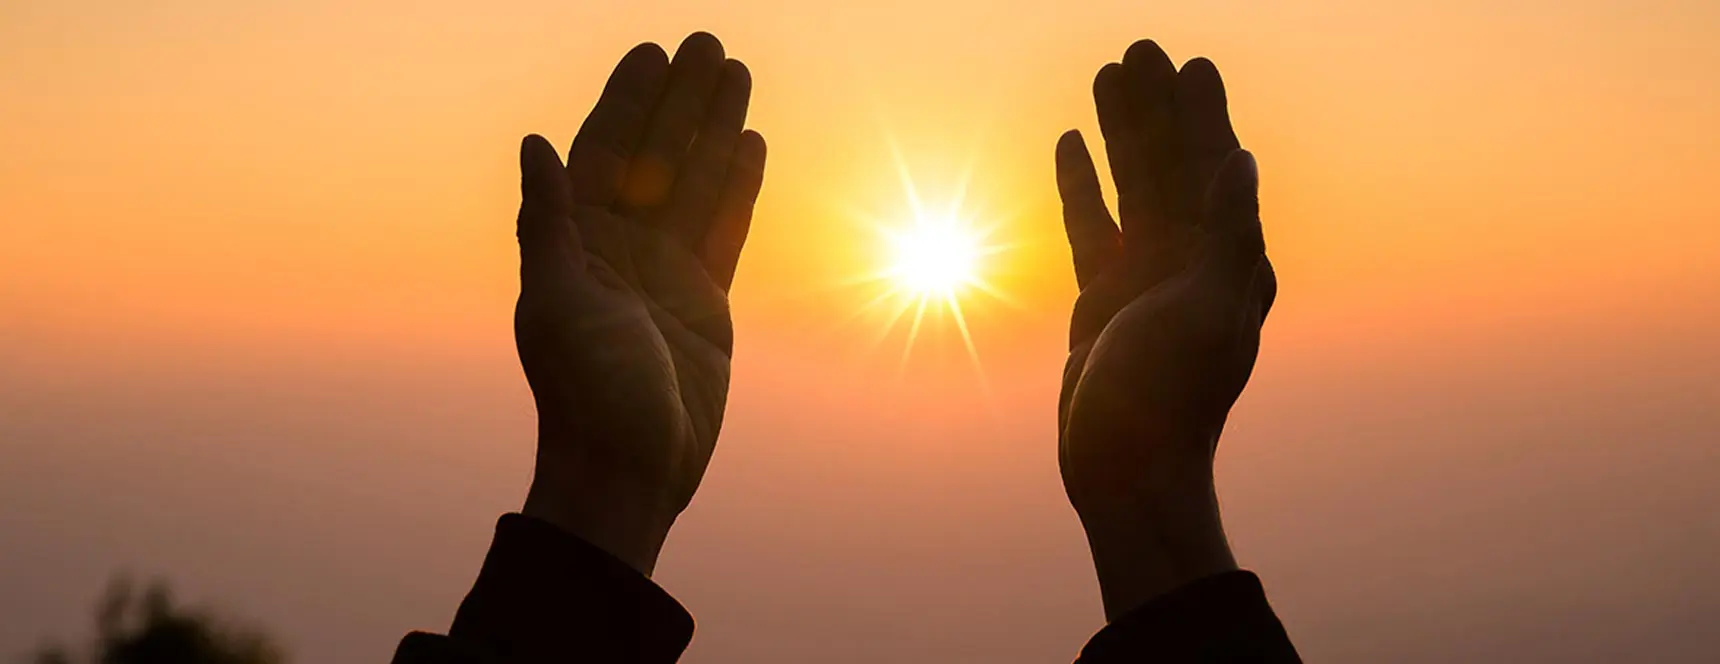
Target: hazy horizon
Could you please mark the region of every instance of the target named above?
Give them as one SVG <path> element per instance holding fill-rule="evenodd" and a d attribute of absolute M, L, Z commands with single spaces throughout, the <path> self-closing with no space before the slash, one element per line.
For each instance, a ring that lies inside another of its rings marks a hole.
<path fill-rule="evenodd" d="M 1096 136 L 1091 76 L 1138 37 L 1155 37 L 1178 62 L 1204 54 L 1223 71 L 1239 136 L 1260 160 L 1267 243 L 1282 284 L 1256 371 L 1219 448 L 1219 483 L 1227 525 L 1241 563 L 1256 572 L 1308 662 L 1700 662 L 1720 659 L 1720 199 L 1719 5 L 1694 0 L 1453 2 L 1406 6 L 1347 0 L 1284 4 L 881 2 L 861 8 L 766 0 L 727 3 L 387 2 L 165 0 L 151 3 L 23 1 L 0 7 L 0 657 L 24 653 L 45 636 L 81 638 L 100 588 L 115 570 L 168 577 L 186 599 L 222 607 L 268 628 L 299 662 L 384 662 L 406 629 L 443 630 L 476 571 L 496 516 L 519 506 L 530 471 L 534 414 L 512 347 L 518 138 L 537 131 L 564 149 L 616 59 L 632 45 L 709 29 L 755 74 L 751 122 L 770 141 L 771 163 L 732 297 L 737 335 L 731 403 L 715 458 L 699 494 L 672 534 L 655 576 L 699 621 L 686 662 L 1067 661 L 1103 621 L 1083 538 L 1057 477 L 1054 409 L 1074 288 L 1052 180 L 1052 146 L 1065 128 Z M 863 222 L 905 215 L 896 155 L 926 199 L 944 203 L 967 177 L 966 207 L 1011 244 L 989 275 L 1014 302 L 973 298 L 969 312 L 979 370 L 951 329 L 935 320 L 904 359 L 905 332 L 859 311 L 870 295 L 844 282 L 876 265 L 875 239 Z"/>

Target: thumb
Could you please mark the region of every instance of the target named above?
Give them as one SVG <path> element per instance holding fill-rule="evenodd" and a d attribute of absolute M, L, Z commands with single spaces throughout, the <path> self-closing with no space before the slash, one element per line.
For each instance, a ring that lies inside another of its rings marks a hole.
<path fill-rule="evenodd" d="M 522 281 L 531 283 L 536 275 L 542 275 L 576 265 L 583 259 L 583 252 L 571 218 L 573 209 L 571 184 L 555 148 L 543 137 L 532 133 L 523 139 L 520 150 L 521 188 L 522 199 L 517 222 L 517 235 L 521 251 Z"/>

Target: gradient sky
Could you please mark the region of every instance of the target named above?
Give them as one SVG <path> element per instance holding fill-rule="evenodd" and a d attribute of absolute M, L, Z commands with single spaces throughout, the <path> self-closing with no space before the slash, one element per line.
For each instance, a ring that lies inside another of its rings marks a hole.
<path fill-rule="evenodd" d="M 539 131 L 565 147 L 615 59 L 634 43 L 711 29 L 756 75 L 752 122 L 771 142 L 770 169 L 733 295 L 738 338 L 729 418 L 704 487 L 673 533 L 656 576 L 700 621 L 687 662 L 1066 662 L 1103 620 L 1082 537 L 1055 471 L 1055 400 L 1074 286 L 1057 214 L 1050 154 L 1062 129 L 1095 131 L 1090 76 L 1137 37 L 1156 37 L 1177 61 L 1206 54 L 1225 72 L 1240 137 L 1260 158 L 1268 242 L 1282 284 L 1257 371 L 1220 448 L 1220 493 L 1238 558 L 1264 576 L 1272 599 L 1309 662 L 1714 662 L 1720 654 L 1720 262 L 1720 5 L 1707 1 L 1203 2 L 726 2 L 11 0 L 0 2 L 0 657 L 24 651 L 45 635 L 82 636 L 100 585 L 117 569 L 167 576 L 186 595 L 266 624 L 302 662 L 383 662 L 405 629 L 443 629 L 476 570 L 496 514 L 519 506 L 530 470 L 533 415 L 511 342 L 518 137 Z M 937 319 L 904 359 L 905 334 L 857 311 L 871 295 L 843 282 L 878 265 L 877 236 L 858 219 L 900 219 L 906 209 L 891 144 L 928 202 L 946 202 L 967 176 L 966 207 L 1014 247 L 987 268 L 1013 302 L 969 301 L 980 371 Z"/>

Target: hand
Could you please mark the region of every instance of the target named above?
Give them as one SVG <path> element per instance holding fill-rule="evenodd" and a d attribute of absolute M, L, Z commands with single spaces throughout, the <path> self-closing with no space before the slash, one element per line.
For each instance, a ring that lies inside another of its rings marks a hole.
<path fill-rule="evenodd" d="M 743 130 L 751 86 L 750 73 L 739 61 L 727 59 L 717 38 L 700 32 L 684 40 L 671 63 L 657 44 L 641 44 L 622 58 L 572 144 L 565 167 L 551 145 L 539 135 L 526 136 L 521 148 L 522 202 L 518 220 L 522 287 L 515 314 L 516 344 L 540 416 L 535 476 L 522 513 L 556 524 L 649 575 L 671 524 L 693 497 L 712 454 L 724 412 L 730 373 L 732 328 L 727 296 L 763 177 L 765 145 L 759 133 Z"/>
<path fill-rule="evenodd" d="M 1223 84 L 1212 62 L 1196 58 L 1179 70 L 1153 41 L 1132 44 L 1122 61 L 1102 67 L 1094 83 L 1095 102 L 1118 195 L 1120 230 L 1106 208 L 1092 160 L 1078 132 L 1065 133 L 1057 148 L 1057 175 L 1080 293 L 1075 305 L 1060 404 L 1060 463 L 1066 490 L 1087 531 L 1108 615 L 1113 618 L 1181 584 L 1236 568 L 1219 519 L 1212 472 L 1217 441 L 1229 411 L 1245 385 L 1255 362 L 1263 322 L 1276 294 L 1276 279 L 1264 254 L 1254 159 L 1240 147 L 1229 121 Z"/>

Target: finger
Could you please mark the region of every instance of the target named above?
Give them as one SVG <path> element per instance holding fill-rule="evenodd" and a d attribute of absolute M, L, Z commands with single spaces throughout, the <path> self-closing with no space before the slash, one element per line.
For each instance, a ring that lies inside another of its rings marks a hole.
<path fill-rule="evenodd" d="M 1056 174 L 1059 193 L 1062 201 L 1064 221 L 1071 248 L 1078 287 L 1084 289 L 1115 255 L 1120 248 L 1120 233 L 1105 205 L 1098 176 L 1090 154 L 1079 131 L 1070 130 L 1061 137 L 1056 148 Z"/>
<path fill-rule="evenodd" d="M 1180 177 L 1179 189 L 1187 191 L 1204 191 L 1217 170 L 1229 154 L 1240 147 L 1228 114 L 1226 94 L 1223 82 L 1215 65 L 1205 58 L 1195 58 L 1184 65 L 1176 77 L 1176 104 L 1183 151 L 1184 169 Z"/>
<path fill-rule="evenodd" d="M 734 150 L 744 127 L 752 83 L 750 73 L 745 65 L 735 59 L 725 62 L 720 83 L 710 105 L 704 126 L 700 130 L 675 181 L 669 204 L 670 213 L 666 218 L 671 230 L 690 247 L 697 248 L 709 230 Z"/>
<path fill-rule="evenodd" d="M 636 212 L 656 208 L 666 200 L 690 144 L 703 123 L 708 103 L 723 72 L 724 52 L 721 43 L 709 33 L 699 32 L 691 35 L 682 42 L 669 66 L 668 78 L 627 174 L 620 201 L 624 211 Z"/>
<path fill-rule="evenodd" d="M 1137 249 L 1160 249 L 1169 242 L 1171 230 L 1168 225 L 1174 220 L 1174 190 L 1170 185 L 1170 176 L 1177 166 L 1175 95 L 1176 68 L 1162 49 L 1152 40 L 1140 40 L 1130 46 L 1123 59 L 1126 88 L 1130 105 L 1139 118 L 1141 149 L 1141 180 L 1136 189 L 1142 198 L 1141 207 L 1144 214 L 1124 215 L 1122 229 L 1126 244 L 1135 244 Z"/>
<path fill-rule="evenodd" d="M 645 130 L 652 109 L 661 95 L 668 70 L 668 58 L 660 46 L 645 42 L 630 50 L 617 65 L 593 109 L 583 123 L 569 150 L 567 172 L 572 181 L 573 199 L 583 204 L 609 206 L 619 195 L 632 157 Z"/>
<path fill-rule="evenodd" d="M 579 245 L 580 239 L 572 227 L 571 214 L 573 203 L 571 183 L 555 150 L 544 137 L 533 134 L 526 136 L 521 145 L 520 158 L 522 201 L 517 224 L 517 235 L 520 246 L 522 289 L 553 283 L 557 275 L 582 266 L 583 253 Z"/>
<path fill-rule="evenodd" d="M 713 280 L 726 291 L 731 286 L 740 254 L 748 233 L 755 203 L 763 182 L 766 153 L 766 143 L 759 133 L 749 130 L 741 134 L 734 151 L 710 231 L 705 239 L 704 255 L 706 268 Z"/>
<path fill-rule="evenodd" d="M 1210 269 L 1217 270 L 1221 276 L 1245 289 L 1254 280 L 1254 273 L 1265 254 L 1263 234 L 1259 213 L 1257 164 L 1250 152 L 1240 149 L 1232 152 L 1222 164 L 1207 194 L 1207 206 L 1210 211 L 1204 227 L 1211 253 L 1207 258 Z"/>
<path fill-rule="evenodd" d="M 1210 168 L 1215 168 L 1233 151 L 1240 147 L 1228 114 L 1227 97 L 1223 81 L 1216 66 L 1207 58 L 1195 58 L 1184 65 L 1176 75 L 1176 105 L 1185 155 L 1201 160 L 1208 160 Z"/>
<path fill-rule="evenodd" d="M 1132 109 L 1122 64 L 1110 63 L 1101 68 L 1094 80 L 1094 97 L 1101 133 L 1105 143 L 1105 150 L 1120 199 L 1139 183 L 1142 169 L 1140 152 L 1141 138 L 1140 118 Z"/>

